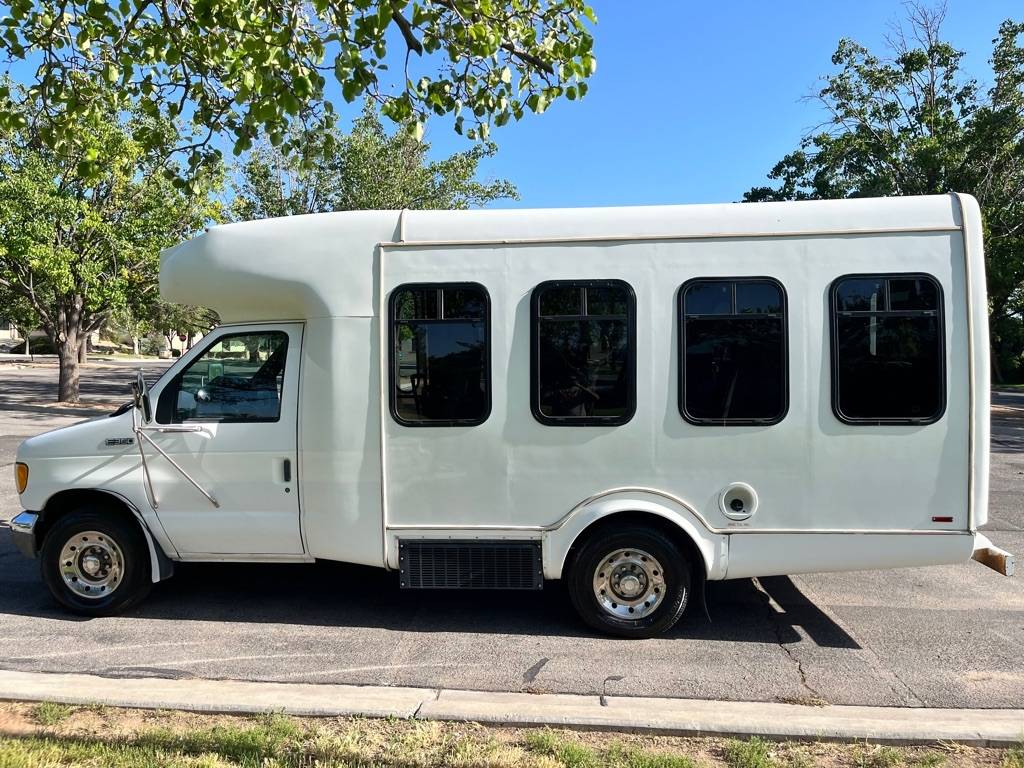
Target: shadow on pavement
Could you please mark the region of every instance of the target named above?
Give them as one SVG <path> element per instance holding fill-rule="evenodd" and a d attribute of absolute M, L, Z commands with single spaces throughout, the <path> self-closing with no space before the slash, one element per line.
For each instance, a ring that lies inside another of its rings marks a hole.
<path fill-rule="evenodd" d="M 376 568 L 323 562 L 310 565 L 177 564 L 175 577 L 160 584 L 130 616 L 151 620 L 262 623 L 325 626 L 353 626 L 429 632 L 464 632 L 550 636 L 596 636 L 578 620 L 561 582 L 549 582 L 538 592 L 399 590 L 396 575 Z M 803 595 L 789 577 L 776 577 L 761 580 L 762 590 L 750 579 L 708 583 L 708 601 L 713 622 L 707 622 L 695 598 L 682 621 L 667 636 L 696 640 L 771 643 L 795 643 L 804 640 L 797 626 L 818 646 L 855 649 L 860 647 L 842 628 Z M 0 614 L 22 615 L 72 623 L 88 621 L 57 608 L 40 581 L 37 562 L 22 558 L 7 540 L 0 550 L 0 581 L 21 588 L 0 590 Z"/>
<path fill-rule="evenodd" d="M 991 451 L 997 453 L 1017 453 L 1024 452 L 1024 392 L 1016 391 L 993 391 L 992 396 L 993 410 L 991 416 Z"/>

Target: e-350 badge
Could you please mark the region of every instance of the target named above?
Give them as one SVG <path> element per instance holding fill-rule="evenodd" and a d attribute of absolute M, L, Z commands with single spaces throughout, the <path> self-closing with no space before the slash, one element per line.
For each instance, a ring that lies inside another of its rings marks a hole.
<path fill-rule="evenodd" d="M 109 438 L 105 440 L 105 445 L 109 447 L 133 445 L 135 440 L 133 437 L 121 437 L 117 438 Z"/>

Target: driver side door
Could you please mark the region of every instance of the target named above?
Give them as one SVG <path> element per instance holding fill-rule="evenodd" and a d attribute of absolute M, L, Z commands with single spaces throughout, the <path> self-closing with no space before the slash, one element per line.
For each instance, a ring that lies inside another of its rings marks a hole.
<path fill-rule="evenodd" d="M 297 409 L 302 323 L 221 328 L 202 340 L 202 351 L 192 356 L 155 394 L 154 421 L 144 427 L 148 436 L 217 502 L 217 507 L 197 489 L 164 457 L 143 442 L 156 499 L 156 513 L 175 547 L 183 557 L 229 555 L 303 555 L 304 549 L 301 535 L 297 483 Z"/>

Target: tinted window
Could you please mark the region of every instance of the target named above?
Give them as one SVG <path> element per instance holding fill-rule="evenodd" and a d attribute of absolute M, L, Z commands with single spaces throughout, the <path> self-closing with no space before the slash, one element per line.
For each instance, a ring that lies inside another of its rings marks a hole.
<path fill-rule="evenodd" d="M 553 425 L 614 425 L 628 422 L 635 409 L 635 300 L 631 287 L 620 281 L 560 281 L 540 285 L 534 291 L 532 303 L 533 342 L 532 361 L 532 406 L 535 417 L 543 423 Z"/>
<path fill-rule="evenodd" d="M 944 349 L 941 292 L 936 281 L 929 276 L 889 276 L 867 277 L 857 276 L 839 279 L 833 286 L 833 405 L 837 414 L 846 421 L 886 422 L 925 422 L 937 420 L 944 410 Z M 873 300 L 852 302 L 847 298 L 865 284 L 877 285 Z"/>
<path fill-rule="evenodd" d="M 778 314 L 782 312 L 782 292 L 776 283 L 764 281 L 756 282 L 739 282 L 735 283 L 736 305 L 736 314 Z"/>
<path fill-rule="evenodd" d="M 936 310 L 938 305 L 937 286 L 932 280 L 921 278 L 908 278 L 904 279 L 892 279 L 888 281 L 889 290 L 890 310 L 895 311 L 920 310 Z"/>
<path fill-rule="evenodd" d="M 486 421 L 490 408 L 488 345 L 488 298 L 485 288 L 475 284 L 400 285 L 391 296 L 392 382 L 392 414 L 399 422 L 408 425 L 439 426 L 468 426 Z"/>
<path fill-rule="evenodd" d="M 836 295 L 839 309 L 843 311 L 876 311 L 884 309 L 885 295 L 885 280 L 870 277 L 861 278 L 844 279 L 836 288 Z"/>
<path fill-rule="evenodd" d="M 785 298 L 781 286 L 773 280 L 745 280 L 715 279 L 692 281 L 680 291 L 681 343 L 682 352 L 680 356 L 681 413 L 689 422 L 704 425 L 726 425 L 774 423 L 782 419 L 787 409 L 787 372 Z"/>
<path fill-rule="evenodd" d="M 227 335 L 220 338 L 173 379 L 161 394 L 157 410 L 157 420 L 161 423 L 179 423 L 187 421 L 252 422 L 278 421 L 288 344 L 288 334 L 278 331 Z"/>
<path fill-rule="evenodd" d="M 541 292 L 539 300 L 539 314 L 545 316 L 574 316 L 583 314 L 583 298 L 585 289 L 571 286 L 569 287 L 553 287 L 545 289 Z"/>
<path fill-rule="evenodd" d="M 703 282 L 692 283 L 686 292 L 687 310 L 691 315 L 718 315 L 729 314 L 732 310 L 732 283 L 723 281 L 701 281 Z"/>

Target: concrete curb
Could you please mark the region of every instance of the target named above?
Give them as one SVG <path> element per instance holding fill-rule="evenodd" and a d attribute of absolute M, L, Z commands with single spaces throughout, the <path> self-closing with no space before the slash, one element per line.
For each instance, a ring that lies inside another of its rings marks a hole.
<path fill-rule="evenodd" d="M 773 739 L 867 741 L 905 745 L 948 741 L 980 746 L 1008 746 L 1024 740 L 1024 709 L 949 709 L 842 706 L 809 707 L 792 704 L 557 694 L 500 693 L 437 689 L 154 678 L 110 678 L 91 675 L 0 671 L 0 699 L 226 713 L 280 712 L 302 716 L 415 717 L 432 720 L 468 721 L 507 726 L 540 726 L 653 733 L 682 736 L 760 736 Z"/>

